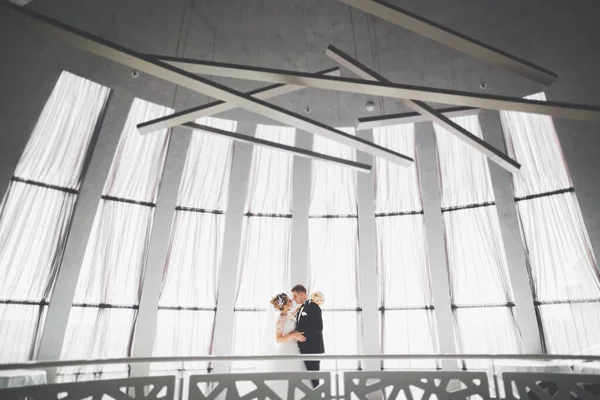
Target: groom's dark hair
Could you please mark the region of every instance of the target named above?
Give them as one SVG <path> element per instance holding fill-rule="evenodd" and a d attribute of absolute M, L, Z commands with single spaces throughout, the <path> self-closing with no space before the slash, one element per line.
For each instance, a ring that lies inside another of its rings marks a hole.
<path fill-rule="evenodd" d="M 298 284 L 294 286 L 291 291 L 294 292 L 298 293 L 302 293 L 306 294 L 307 292 L 307 290 L 304 285 Z"/>

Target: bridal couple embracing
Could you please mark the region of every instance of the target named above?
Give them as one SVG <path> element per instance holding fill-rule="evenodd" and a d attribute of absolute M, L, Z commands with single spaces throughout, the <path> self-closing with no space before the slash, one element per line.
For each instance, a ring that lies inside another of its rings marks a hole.
<path fill-rule="evenodd" d="M 306 288 L 299 284 L 293 287 L 290 295 L 283 293 L 278 294 L 272 298 L 271 303 L 278 314 L 275 325 L 275 339 L 277 343 L 276 355 L 323 354 L 324 350 L 322 313 L 320 306 L 323 302 L 323 295 L 319 292 L 315 292 L 309 298 Z M 268 368 L 272 372 L 320 371 L 320 361 L 277 360 Z M 312 380 L 313 387 L 318 386 L 318 380 Z"/>

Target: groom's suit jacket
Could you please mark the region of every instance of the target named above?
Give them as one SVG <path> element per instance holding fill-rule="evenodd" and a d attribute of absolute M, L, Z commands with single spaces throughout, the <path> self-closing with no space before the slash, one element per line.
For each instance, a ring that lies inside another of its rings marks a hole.
<path fill-rule="evenodd" d="M 303 332 L 306 338 L 306 342 L 297 342 L 301 354 L 321 354 L 325 352 L 322 332 L 323 330 L 323 325 L 321 308 L 315 303 L 307 299 L 296 315 L 297 325 L 296 330 L 299 332 Z"/>

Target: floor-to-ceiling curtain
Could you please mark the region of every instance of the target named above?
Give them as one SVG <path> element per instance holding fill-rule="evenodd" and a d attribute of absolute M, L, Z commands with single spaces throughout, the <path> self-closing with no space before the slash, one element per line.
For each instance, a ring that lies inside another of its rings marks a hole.
<path fill-rule="evenodd" d="M 457 351 L 464 353 L 518 353 L 522 351 L 520 335 L 513 312 L 514 305 L 508 272 L 508 268 L 487 160 L 484 155 L 439 126 L 435 126 L 442 199 L 442 208 L 452 304 L 457 337 Z M 478 115 L 452 118 L 452 120 L 478 137 L 482 137 Z M 467 364 L 472 368 L 484 367 L 487 361 L 472 361 Z"/>
<path fill-rule="evenodd" d="M 377 265 L 380 293 L 379 305 L 381 326 L 381 340 L 382 352 L 387 354 L 438 353 L 439 349 L 435 320 L 422 205 L 418 176 L 417 162 L 407 169 L 380 158 L 375 158 L 375 206 L 377 233 Z M 373 129 L 374 141 L 379 145 L 415 158 L 414 123 Z M 437 368 L 436 362 L 431 360 L 385 360 L 381 367 L 385 369 L 426 368 Z"/>
<path fill-rule="evenodd" d="M 60 265 L 86 161 L 91 153 L 94 134 L 99 120 L 107 101 L 110 89 L 65 71 L 60 76 L 42 111 L 18 164 L 8 190 L 0 206 L 0 339 L 0 362 L 12 362 L 25 361 L 34 357 L 47 306 Z"/>
<path fill-rule="evenodd" d="M 173 110 L 135 98 L 129 112 L 98 207 L 85 253 L 61 353 L 61 359 L 107 358 L 129 356 L 133 329 L 135 321 L 146 262 L 156 200 L 169 142 L 169 131 L 165 129 L 150 135 L 140 135 L 136 128 L 138 122 L 168 115 Z M 64 368 L 59 370 L 58 379 L 65 381 L 79 379 L 121 377 L 128 375 L 128 365 L 111 365 Z"/>
<path fill-rule="evenodd" d="M 358 271 L 358 243 L 357 186 L 356 172 L 350 169 L 321 161 L 312 160 L 312 183 L 309 212 L 309 292 L 320 291 L 324 293 L 326 301 L 322 308 L 323 312 L 325 350 L 329 354 L 355 354 L 361 352 L 362 322 L 357 275 Z M 326 138 L 314 136 L 313 151 L 355 161 L 355 150 Z M 321 370 L 355 369 L 359 367 L 358 361 L 325 361 L 321 363 Z M 354 130 L 350 128 L 337 128 L 350 134 L 354 134 Z"/>
<path fill-rule="evenodd" d="M 234 145 L 230 139 L 194 130 L 188 151 L 180 186 L 160 296 L 153 356 L 166 356 L 210 355 L 212 348 L 214 321 L 217 303 L 217 294 L 229 180 Z M 151 366 L 152 373 L 157 373 L 208 370 L 208 363 L 157 363 Z M 204 118 L 197 123 L 231 131 L 236 131 L 236 121 L 213 118 Z"/>
<path fill-rule="evenodd" d="M 527 261 L 536 308 L 541 326 L 545 348 L 548 353 L 575 354 L 589 351 L 600 355 L 600 281 L 600 275 L 585 225 L 552 118 L 547 116 L 503 111 L 500 114 L 508 153 L 523 165 L 521 170 L 513 176 L 514 195 L 523 239 L 526 247 Z M 539 93 L 526 97 L 533 100 L 546 101 L 545 93 Z"/>
<path fill-rule="evenodd" d="M 271 298 L 278 293 L 290 291 L 290 263 L 291 247 L 293 155 L 262 147 L 254 147 L 250 170 L 238 265 L 238 279 L 235 303 L 233 346 L 233 355 L 255 355 L 268 353 L 275 343 L 275 323 L 276 312 L 270 303 Z M 294 145 L 295 129 L 276 126 L 258 125 L 255 137 L 288 145 Z M 232 371 L 256 371 L 261 369 L 256 363 L 248 362 L 233 362 Z"/>

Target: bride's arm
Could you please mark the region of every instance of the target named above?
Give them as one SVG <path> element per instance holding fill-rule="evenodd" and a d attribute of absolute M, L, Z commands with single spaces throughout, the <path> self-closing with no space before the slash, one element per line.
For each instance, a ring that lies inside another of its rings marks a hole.
<path fill-rule="evenodd" d="M 290 333 L 286 335 L 283 335 L 279 329 L 276 329 L 276 342 L 279 343 L 283 343 L 292 340 L 297 340 L 302 342 L 305 341 L 305 337 L 303 336 L 301 332 L 297 332 L 295 331 Z"/>
<path fill-rule="evenodd" d="M 283 326 L 285 325 L 279 322 L 276 325 L 276 342 L 279 343 L 283 343 L 291 340 L 295 340 L 300 341 L 302 342 L 306 340 L 302 333 L 300 332 L 295 331 L 290 333 L 286 335 L 283 334 Z"/>

